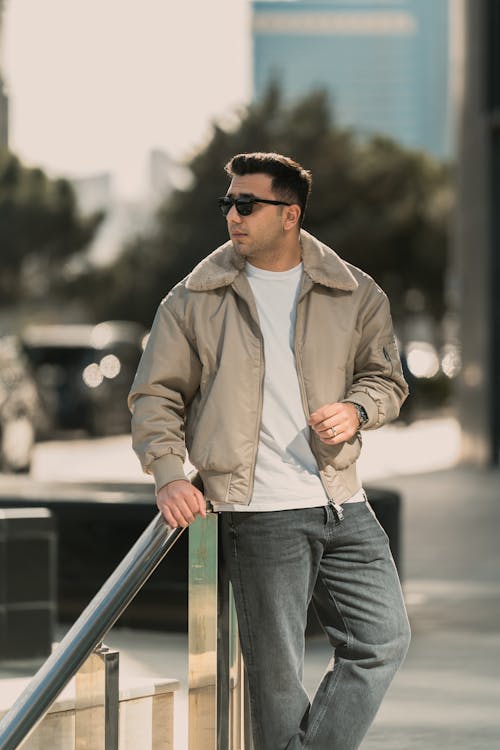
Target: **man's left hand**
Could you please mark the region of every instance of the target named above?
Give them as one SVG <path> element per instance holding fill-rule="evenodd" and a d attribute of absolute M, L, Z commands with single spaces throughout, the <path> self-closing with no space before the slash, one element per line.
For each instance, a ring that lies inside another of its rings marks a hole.
<path fill-rule="evenodd" d="M 322 442 L 328 445 L 336 445 L 347 441 L 353 437 L 359 429 L 359 420 L 358 413 L 353 403 L 337 402 L 336 403 L 326 404 L 315 411 L 309 418 L 309 426 L 315 431 Z"/>

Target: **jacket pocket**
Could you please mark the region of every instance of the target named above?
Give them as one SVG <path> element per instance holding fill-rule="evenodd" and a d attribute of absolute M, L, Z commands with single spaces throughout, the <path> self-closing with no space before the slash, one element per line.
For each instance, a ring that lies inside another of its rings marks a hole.
<path fill-rule="evenodd" d="M 382 343 L 382 353 L 385 361 L 384 364 L 388 375 L 392 376 L 399 365 L 400 360 L 398 348 L 396 340 L 394 336 L 392 336 L 385 339 Z"/>
<path fill-rule="evenodd" d="M 362 441 L 359 431 L 348 441 L 338 445 L 332 446 L 326 446 L 320 442 L 320 446 L 319 456 L 321 465 L 320 468 L 324 469 L 328 466 L 332 466 L 335 470 L 340 471 L 345 469 L 352 465 L 357 459 L 361 453 Z"/>
<path fill-rule="evenodd" d="M 203 484 L 205 497 L 211 502 L 227 502 L 231 485 L 232 473 L 228 472 L 211 471 L 200 468 L 199 471 Z"/>

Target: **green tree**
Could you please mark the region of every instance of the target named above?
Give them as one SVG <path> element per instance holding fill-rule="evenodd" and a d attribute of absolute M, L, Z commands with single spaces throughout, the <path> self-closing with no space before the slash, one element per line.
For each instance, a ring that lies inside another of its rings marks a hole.
<path fill-rule="evenodd" d="M 272 85 L 263 100 L 249 106 L 242 116 L 238 127 L 230 131 L 215 124 L 210 142 L 188 163 L 193 177 L 190 189 L 174 191 L 158 212 L 155 231 L 151 235 L 133 239 L 110 269 L 92 272 L 78 282 L 92 298 L 96 317 L 131 317 L 148 325 L 159 301 L 198 261 L 227 239 L 225 221 L 218 213 L 215 199 L 226 191 L 227 179 L 222 167 L 233 154 L 248 151 L 277 151 L 290 155 L 313 172 L 313 190 L 304 227 L 339 252 L 341 256 L 373 275 L 391 297 L 395 318 L 404 313 L 406 292 L 416 289 L 420 291 L 428 311 L 438 320 L 443 313 L 450 184 L 449 167 L 424 154 L 407 150 L 386 138 L 359 140 L 352 131 L 334 126 L 326 95 L 316 91 L 295 105 L 288 106 L 283 102 L 278 86 Z M 96 289 L 106 291 L 103 295 L 96 294 Z"/>
<path fill-rule="evenodd" d="M 2 268 L 0 276 L 0 305 L 10 305 L 30 296 L 39 296 L 41 292 L 47 292 L 59 279 L 67 261 L 86 247 L 103 217 L 100 213 L 83 220 L 78 214 L 75 197 L 71 186 L 68 181 L 61 179 L 50 180 L 40 168 L 26 168 L 13 153 L 2 149 L 0 153 L 0 253 Z"/>

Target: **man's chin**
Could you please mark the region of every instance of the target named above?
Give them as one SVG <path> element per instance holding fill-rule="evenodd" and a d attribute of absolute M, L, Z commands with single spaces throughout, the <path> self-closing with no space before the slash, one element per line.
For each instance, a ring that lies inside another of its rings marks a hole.
<path fill-rule="evenodd" d="M 240 255 L 246 257 L 251 254 L 251 248 L 243 242 L 238 240 L 237 238 L 231 238 L 232 240 L 233 246 L 236 252 Z"/>

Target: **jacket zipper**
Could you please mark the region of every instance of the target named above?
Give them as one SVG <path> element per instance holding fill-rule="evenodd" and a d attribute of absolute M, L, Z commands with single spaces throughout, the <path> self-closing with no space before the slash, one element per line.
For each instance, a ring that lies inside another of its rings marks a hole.
<path fill-rule="evenodd" d="M 331 507 L 337 524 L 343 520 L 344 516 L 344 512 L 342 508 L 341 504 L 337 503 L 330 497 L 328 503 Z"/>
<path fill-rule="evenodd" d="M 258 408 L 257 407 L 258 418 L 256 424 L 256 431 L 254 443 L 254 449 L 250 474 L 249 488 L 247 505 L 250 505 L 250 501 L 252 497 L 255 477 L 256 462 L 259 444 L 261 421 L 262 421 L 263 399 L 264 380 L 265 370 L 264 343 L 262 334 L 258 325 L 261 354 L 260 378 Z"/>
<path fill-rule="evenodd" d="M 264 381 L 265 371 L 264 341 L 258 320 L 254 315 L 249 301 L 239 291 L 235 290 L 240 297 L 246 304 L 249 312 L 250 318 L 255 325 L 258 331 L 258 336 L 260 345 L 261 363 L 260 372 L 259 395 L 257 409 L 258 418 L 256 424 L 256 430 L 254 442 L 254 448 L 251 467 L 250 468 L 250 480 L 248 488 L 248 501 L 245 505 L 249 506 L 253 492 L 257 454 L 259 445 L 260 429 L 262 418 Z"/>
<path fill-rule="evenodd" d="M 301 359 L 298 354 L 297 337 L 297 333 L 299 326 L 299 318 L 302 308 L 301 304 L 302 298 L 300 295 L 297 304 L 294 338 L 294 353 L 299 386 L 304 413 L 307 420 L 309 417 L 309 409 L 305 389 Z M 337 522 L 342 522 L 344 515 L 343 509 L 340 504 L 336 503 L 325 483 L 322 476 L 321 471 L 319 471 L 319 477 L 328 499 L 328 503 L 332 508 L 335 517 Z M 311 427 L 310 430 L 310 447 L 317 464 L 319 468 L 319 462 L 318 455 L 315 448 L 315 440 L 317 439 L 312 433 Z"/>

